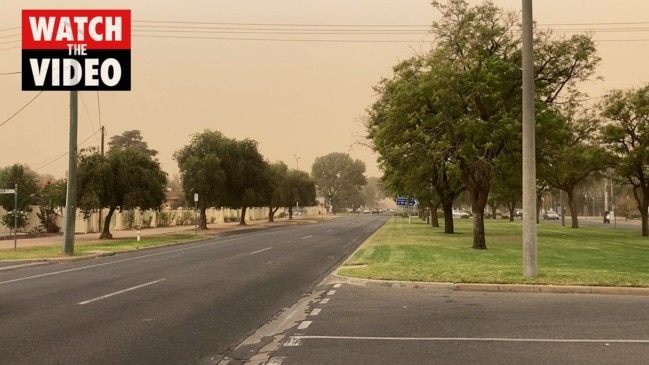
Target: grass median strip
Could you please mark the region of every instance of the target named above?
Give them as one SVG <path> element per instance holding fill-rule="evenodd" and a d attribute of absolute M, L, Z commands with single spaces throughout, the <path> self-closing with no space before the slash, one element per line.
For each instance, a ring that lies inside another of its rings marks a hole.
<path fill-rule="evenodd" d="M 577 285 L 649 287 L 649 239 L 636 230 L 613 229 L 609 227 L 585 227 L 574 229 L 554 223 L 542 222 L 538 226 L 538 263 L 539 277 L 533 280 L 522 278 L 522 221 L 485 220 L 485 226 L 488 251 L 472 250 L 472 221 L 468 219 L 454 220 L 456 233 L 451 235 L 443 233 L 443 228 L 434 228 L 419 219 L 413 219 L 409 225 L 407 220 L 393 218 L 360 247 L 339 271 L 339 275 L 371 279 L 432 282 Z"/>
<path fill-rule="evenodd" d="M 84 256 L 99 252 L 118 252 L 156 246 L 167 245 L 173 243 L 181 243 L 211 237 L 207 235 L 183 234 L 171 234 L 160 236 L 142 237 L 139 242 L 135 238 L 123 239 L 114 239 L 90 243 L 76 244 L 74 256 Z M 68 256 L 63 253 L 61 246 L 40 246 L 36 247 L 18 247 L 18 251 L 10 250 L 0 250 L 0 260 L 40 259 L 51 258 L 63 258 Z"/>

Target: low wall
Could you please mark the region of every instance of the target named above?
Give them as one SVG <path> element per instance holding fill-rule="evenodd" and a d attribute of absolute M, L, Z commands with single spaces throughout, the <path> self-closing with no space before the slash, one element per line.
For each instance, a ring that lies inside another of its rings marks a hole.
<path fill-rule="evenodd" d="M 110 230 L 115 231 L 131 229 L 138 227 L 156 227 L 160 226 L 193 225 L 194 213 L 192 209 L 163 209 L 159 211 L 132 211 L 114 212 L 110 224 Z M 100 212 L 93 212 L 86 220 L 81 212 L 77 210 L 75 225 L 75 233 L 86 233 L 99 232 L 99 221 L 103 225 L 108 209 L 104 209 Z M 213 208 L 206 211 L 207 223 L 222 223 L 240 220 L 241 210 L 224 208 L 219 209 Z M 268 208 L 248 208 L 246 212 L 246 221 L 268 220 Z M 40 206 L 32 206 L 28 215 L 29 223 L 24 231 L 29 232 L 40 225 L 40 220 L 37 215 L 40 211 Z M 63 209 L 57 218 L 57 225 L 63 230 L 64 224 Z M 318 207 L 306 207 L 306 214 L 313 215 L 318 214 Z M 5 226 L 0 223 L 0 233 L 8 233 L 14 228 Z M 0 206 L 0 216 L 6 214 L 5 210 Z M 285 210 L 280 208 L 276 214 Z"/>

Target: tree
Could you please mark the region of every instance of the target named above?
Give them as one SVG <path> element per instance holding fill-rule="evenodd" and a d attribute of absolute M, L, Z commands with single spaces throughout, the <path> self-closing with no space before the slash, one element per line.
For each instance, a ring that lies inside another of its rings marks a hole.
<path fill-rule="evenodd" d="M 469 193 L 473 215 L 473 249 L 486 249 L 484 225 L 484 213 L 498 159 L 520 146 L 521 122 L 521 48 L 520 33 L 516 28 L 520 22 L 517 13 L 506 12 L 489 2 L 471 7 L 463 0 L 450 0 L 446 2 L 432 1 L 433 6 L 441 13 L 441 19 L 433 24 L 432 30 L 436 40 L 430 53 L 407 60 L 395 69 L 395 78 L 404 80 L 396 84 L 395 89 L 401 95 L 412 94 L 411 100 L 404 97 L 396 104 L 389 99 L 378 109 L 382 118 L 394 119 L 402 118 L 408 129 L 400 129 L 399 133 L 408 135 L 425 134 L 424 147 L 429 157 L 453 165 L 460 173 L 461 180 Z M 535 77 L 537 82 L 536 97 L 540 103 L 553 104 L 577 82 L 591 76 L 599 59 L 596 55 L 593 40 L 586 36 L 577 35 L 567 38 L 553 39 L 551 32 L 537 30 L 535 43 Z M 404 99 L 408 106 L 407 113 L 400 113 Z"/>
<path fill-rule="evenodd" d="M 601 115 L 612 122 L 603 127 L 602 140 L 615 157 L 615 169 L 616 175 L 632 188 L 634 198 L 641 215 L 642 225 L 642 236 L 649 237 L 649 216 L 648 212 L 649 206 L 649 86 L 645 86 L 638 89 L 622 90 L 617 90 L 609 94 L 604 100 L 601 106 Z"/>
<path fill-rule="evenodd" d="M 58 210 L 66 204 L 67 183 L 65 180 L 53 181 L 50 180 L 45 183 L 38 196 L 38 203 L 40 207 L 40 211 L 37 215 L 44 230 L 48 233 L 57 233 L 61 230 L 57 224 L 56 219 L 59 215 Z"/>
<path fill-rule="evenodd" d="M 20 211 L 29 211 L 29 205 L 37 203 L 35 198 L 39 191 L 37 178 L 37 174 L 25 166 L 17 164 L 0 169 L 0 189 L 14 189 L 17 183 L 18 187 L 17 208 Z M 0 194 L 0 205 L 8 212 L 14 210 L 15 202 L 15 198 L 13 194 Z"/>
<path fill-rule="evenodd" d="M 242 208 L 240 224 L 245 224 L 245 210 L 251 206 L 260 206 L 266 203 L 268 194 L 266 190 L 269 184 L 268 165 L 259 152 L 257 142 L 249 139 L 239 141 L 225 137 L 221 132 L 207 130 L 193 136 L 189 144 L 174 153 L 174 159 L 178 162 L 183 188 L 187 198 L 191 200 L 194 193 L 199 193 L 200 222 L 199 227 L 207 230 L 206 209 L 212 207 L 229 207 Z"/>
<path fill-rule="evenodd" d="M 575 196 L 575 188 L 594 175 L 609 168 L 612 162 L 610 156 L 603 147 L 599 145 L 597 134 L 600 127 L 600 120 L 589 111 L 579 110 L 569 107 L 564 112 L 564 119 L 563 128 L 558 128 L 554 138 L 546 142 L 547 148 L 538 167 L 538 174 L 540 178 L 546 181 L 550 187 L 563 190 L 567 193 L 571 214 L 572 228 L 578 228 L 578 211 Z"/>
<path fill-rule="evenodd" d="M 162 171 L 159 162 L 149 153 L 140 149 L 127 146 L 115 146 L 102 157 L 96 149 L 84 150 L 79 157 L 78 170 L 78 205 L 83 210 L 88 210 L 108 208 L 109 212 L 106 216 L 100 239 L 109 239 L 113 237 L 109 229 L 112 216 L 116 210 L 120 211 L 136 209 L 159 209 L 165 198 L 164 192 L 167 181 L 166 173 Z"/>
<path fill-rule="evenodd" d="M 335 152 L 324 156 L 317 157 L 312 166 L 311 174 L 317 186 L 318 191 L 327 201 L 336 202 L 337 205 L 344 204 L 344 196 L 351 196 L 359 191 L 361 187 L 368 183 L 364 174 L 366 170 L 365 164 L 360 160 L 353 160 L 348 154 L 344 153 Z"/>
<path fill-rule="evenodd" d="M 158 151 L 154 150 L 148 148 L 148 144 L 143 139 L 139 130 L 129 130 L 131 131 L 126 131 L 119 135 L 112 136 L 109 141 L 108 144 L 111 150 L 120 149 L 124 149 L 126 148 L 136 150 L 154 157 L 158 154 Z"/>
<path fill-rule="evenodd" d="M 281 187 L 281 201 L 283 206 L 289 208 L 289 221 L 293 216 L 293 207 L 298 206 L 311 206 L 316 204 L 315 197 L 315 182 L 306 172 L 294 169 L 289 171 L 285 178 Z"/>
<path fill-rule="evenodd" d="M 275 214 L 279 208 L 286 205 L 282 198 L 282 189 L 284 185 L 284 180 L 286 179 L 288 172 L 288 166 L 283 162 L 280 161 L 269 165 L 267 173 L 268 175 L 270 189 L 266 190 L 266 203 L 269 209 L 268 218 L 268 222 L 273 222 Z"/>

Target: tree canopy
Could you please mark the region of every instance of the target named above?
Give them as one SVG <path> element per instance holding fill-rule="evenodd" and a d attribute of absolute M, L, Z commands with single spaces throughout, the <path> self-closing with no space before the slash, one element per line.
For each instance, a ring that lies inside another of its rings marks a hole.
<path fill-rule="evenodd" d="M 329 202 L 330 200 L 334 207 L 340 207 L 345 205 L 345 197 L 357 195 L 361 187 L 367 184 L 367 179 L 364 174 L 366 170 L 365 164 L 360 160 L 353 160 L 347 153 L 334 152 L 324 156 L 317 157 L 312 166 L 311 174 L 317 186 L 318 192 Z"/>

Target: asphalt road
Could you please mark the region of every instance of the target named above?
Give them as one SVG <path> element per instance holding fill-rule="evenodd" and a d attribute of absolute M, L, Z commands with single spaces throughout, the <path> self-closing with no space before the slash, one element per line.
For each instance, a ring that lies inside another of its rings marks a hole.
<path fill-rule="evenodd" d="M 279 348 L 267 354 L 269 365 L 373 365 L 414 364 L 527 364 L 531 365 L 562 364 L 645 364 L 649 363 L 648 297 L 562 294 L 458 292 L 447 289 L 420 289 L 340 284 L 328 287 L 305 310 L 308 314 L 301 323 L 286 333 Z"/>
<path fill-rule="evenodd" d="M 364 240 L 384 223 L 389 217 L 372 215 L 336 219 L 320 223 L 221 236 L 206 241 L 64 264 L 41 265 L 0 272 L 0 364 L 216 364 L 228 351 L 287 307 L 314 291 L 317 284 Z"/>

